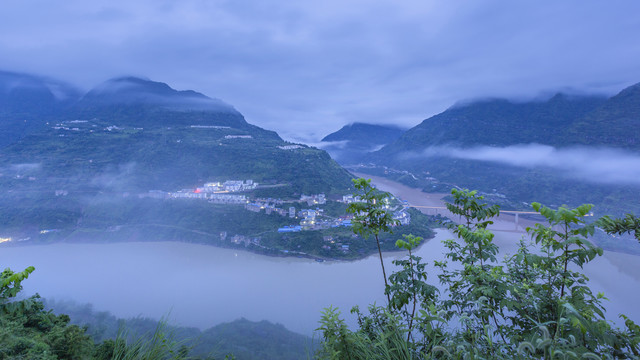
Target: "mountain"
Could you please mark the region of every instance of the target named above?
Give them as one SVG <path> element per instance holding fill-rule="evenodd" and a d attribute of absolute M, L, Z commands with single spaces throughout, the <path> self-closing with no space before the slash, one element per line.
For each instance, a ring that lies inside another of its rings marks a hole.
<path fill-rule="evenodd" d="M 183 91 L 178 91 L 163 83 L 135 77 L 121 77 L 106 81 L 91 90 L 69 109 L 68 113 L 75 117 L 83 119 L 90 118 L 107 119 L 115 125 L 140 127 L 151 126 L 206 125 L 229 126 L 236 128 L 247 128 L 251 127 L 236 109 L 220 100 L 210 98 L 200 93 L 191 90 Z"/>
<path fill-rule="evenodd" d="M 185 238 L 196 227 L 207 228 L 207 236 L 219 239 L 219 232 L 232 229 L 241 235 L 252 226 L 242 220 L 241 210 L 226 210 L 225 206 L 212 207 L 206 202 L 175 202 L 149 199 L 150 191 L 165 194 L 185 189 L 194 189 L 208 182 L 223 182 L 229 180 L 252 180 L 261 185 L 255 192 L 256 196 L 294 198 L 304 194 L 324 193 L 328 196 L 337 196 L 350 192 L 352 175 L 333 161 L 325 151 L 303 145 L 285 142 L 276 133 L 247 123 L 242 114 L 228 104 L 193 91 L 178 91 L 163 83 L 134 77 L 124 77 L 107 81 L 81 96 L 69 97 L 64 101 L 44 91 L 43 82 L 34 82 L 32 94 L 43 95 L 25 98 L 15 96 L 16 90 L 3 98 L 11 105 L 1 109 L 11 119 L 24 115 L 32 119 L 41 119 L 40 125 L 0 148 L 0 219 L 0 229 L 25 237 L 45 229 L 63 229 L 62 234 L 79 238 L 88 232 L 95 238 L 116 225 L 138 226 L 134 233 L 166 239 Z M 276 217 L 262 227 L 277 229 L 284 220 Z M 205 217 L 216 216 L 217 228 L 197 219 Z M 141 222 L 165 226 L 152 230 L 139 228 Z M 18 125 L 6 121 L 7 128 L 15 133 L 21 130 Z M 239 223 L 221 221 L 227 212 Z M 45 116 L 40 109 L 54 109 Z"/>
<path fill-rule="evenodd" d="M 493 200 L 511 208 L 528 209 L 528 202 L 537 201 L 550 205 L 595 203 L 598 211 L 618 214 L 624 211 L 640 211 L 637 194 L 640 188 L 632 183 L 609 183 L 577 176 L 569 169 L 578 169 L 589 164 L 573 164 L 577 161 L 586 162 L 583 150 L 591 148 L 616 148 L 640 152 L 640 142 L 636 130 L 640 128 L 640 85 L 634 85 L 609 98 L 594 96 L 574 96 L 558 94 L 545 101 L 518 102 L 504 99 L 489 99 L 458 104 L 406 131 L 398 140 L 365 157 L 364 162 L 375 164 L 374 168 L 358 170 L 388 176 L 413 186 L 419 186 L 429 191 L 446 191 L 454 186 L 478 189 L 493 196 Z M 553 167 L 547 166 L 548 161 L 532 164 L 520 160 L 533 159 L 552 149 L 572 149 L 578 157 L 555 158 Z M 509 161 L 495 161 L 498 156 Z M 566 165 L 562 170 L 560 161 L 564 161 Z M 617 153 L 611 153 L 613 163 Z"/>
<path fill-rule="evenodd" d="M 219 324 L 205 330 L 188 327 L 182 327 L 166 324 L 167 333 L 173 335 L 173 340 L 190 348 L 189 355 L 195 358 L 222 358 L 231 353 L 237 359 L 259 359 L 296 360 L 306 358 L 307 354 L 313 353 L 317 346 L 311 338 L 288 330 L 282 325 L 264 321 L 254 322 L 242 318 L 231 322 Z M 137 317 L 126 319 L 118 318 L 107 311 L 96 311 L 91 304 L 80 305 L 70 301 L 58 301 L 47 298 L 44 302 L 46 309 L 60 315 L 64 314 L 69 316 L 71 324 L 87 328 L 86 333 L 97 343 L 110 339 L 115 339 L 124 328 L 133 337 L 153 334 L 160 324 L 156 319 Z"/>
<path fill-rule="evenodd" d="M 546 101 L 516 102 L 504 99 L 491 99 L 456 105 L 441 113 L 427 119 L 418 125 L 406 131 L 400 139 L 384 148 L 375 155 L 383 157 L 390 156 L 403 151 L 419 151 L 430 146 L 445 145 L 470 147 L 478 145 L 503 146 L 526 143 L 536 143 L 554 145 L 567 144 L 566 132 L 570 129 L 572 124 L 605 103 L 607 98 L 594 96 L 584 97 L 557 94 Z M 568 141 L 575 143 L 575 138 Z"/>
<path fill-rule="evenodd" d="M 637 134 L 638 129 L 640 129 L 640 82 L 625 89 L 618 94 L 607 100 L 606 102 L 572 126 L 572 132 L 577 135 L 584 145 L 597 145 L 612 146 L 635 150 L 640 150 L 640 138 Z"/>
<path fill-rule="evenodd" d="M 289 145 L 275 133 L 247 123 L 242 115 L 230 105 L 193 91 L 177 91 L 163 83 L 131 77 L 110 80 L 96 87 L 73 103 L 58 110 L 44 130 L 30 135 L 6 147 L 2 153 L 2 162 L 8 164 L 38 163 L 41 173 L 61 178 L 71 175 L 86 179 L 88 185 L 97 181 L 93 177 L 108 176 L 120 176 L 119 186 L 127 190 L 154 189 L 168 190 L 195 185 L 208 179 L 244 178 L 259 181 L 273 180 L 290 184 L 292 192 L 331 192 L 340 187 L 349 188 L 349 176 L 322 151 L 300 145 L 288 150 L 282 149 Z M 120 174 L 125 167 L 126 176 Z"/>
<path fill-rule="evenodd" d="M 322 148 L 330 153 L 334 159 L 343 164 L 355 163 L 362 159 L 365 154 L 379 149 L 383 146 L 397 140 L 406 130 L 394 125 L 381 125 L 361 123 L 356 123 L 346 125 L 339 130 L 326 136 L 321 140 L 323 143 Z"/>
<path fill-rule="evenodd" d="M 325 142 L 346 141 L 353 143 L 371 146 L 370 144 L 387 144 L 395 140 L 401 136 L 404 131 L 404 129 L 394 125 L 383 125 L 360 123 L 357 122 L 352 124 L 346 125 L 339 130 L 324 137 L 321 141 Z"/>
<path fill-rule="evenodd" d="M 32 132 L 43 129 L 47 121 L 54 119 L 60 110 L 78 99 L 81 94 L 79 90 L 69 84 L 53 79 L 25 74 L 4 71 L 0 71 L 0 148 L 23 137 Z"/>

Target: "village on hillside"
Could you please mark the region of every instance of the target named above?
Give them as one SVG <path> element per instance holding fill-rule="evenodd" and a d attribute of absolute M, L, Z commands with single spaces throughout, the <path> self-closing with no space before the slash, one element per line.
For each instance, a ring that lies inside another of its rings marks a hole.
<path fill-rule="evenodd" d="M 350 227 L 353 216 L 349 214 L 344 214 L 337 216 L 329 216 L 321 206 L 326 204 L 328 200 L 325 194 L 301 195 L 299 199 L 286 201 L 281 199 L 251 197 L 249 193 L 259 187 L 259 183 L 250 180 L 229 180 L 222 182 L 209 182 L 194 189 L 184 189 L 174 192 L 166 192 L 158 190 L 152 190 L 145 194 L 141 194 L 140 197 L 149 197 L 162 199 L 175 200 L 193 199 L 207 201 L 214 204 L 233 205 L 242 205 L 246 210 L 258 213 L 264 211 L 266 215 L 274 214 L 291 218 L 293 224 L 278 228 L 277 231 L 281 233 L 334 228 L 342 226 Z M 408 225 L 411 221 L 411 217 L 407 210 L 406 204 L 402 203 L 401 205 L 392 206 L 388 205 L 390 211 L 393 211 L 393 218 L 398 221 L 400 225 Z M 360 201 L 359 197 L 352 195 L 346 195 L 335 201 L 347 204 Z M 309 208 L 296 208 L 295 204 L 306 203 Z"/>

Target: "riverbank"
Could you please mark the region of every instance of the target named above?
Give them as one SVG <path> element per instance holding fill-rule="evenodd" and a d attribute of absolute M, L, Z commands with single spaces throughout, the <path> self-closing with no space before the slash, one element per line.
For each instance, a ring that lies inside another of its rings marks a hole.
<path fill-rule="evenodd" d="M 251 235 L 238 235 L 233 233 L 219 232 L 215 233 L 164 224 L 129 224 L 115 227 L 113 231 L 106 231 L 98 229 L 78 229 L 69 233 L 61 231 L 48 234 L 43 240 L 39 238 L 28 241 L 9 241 L 1 244 L 0 248 L 6 248 L 32 245 L 44 245 L 60 243 L 100 244 L 131 242 L 158 242 L 175 241 L 212 246 L 229 249 L 245 251 L 268 256 L 306 258 L 318 261 L 356 261 L 378 252 L 376 242 L 371 238 L 366 239 L 353 233 L 351 227 L 339 226 L 326 229 L 282 233 L 270 232 L 255 233 Z M 380 233 L 382 251 L 398 251 L 394 242 L 405 234 L 412 234 L 428 239 L 433 237 L 434 221 L 415 209 L 408 209 L 411 220 L 409 224 L 396 227 L 393 234 Z"/>
<path fill-rule="evenodd" d="M 449 193 L 427 193 L 417 188 L 413 188 L 386 178 L 362 173 L 356 173 L 352 172 L 353 175 L 371 180 L 374 185 L 380 190 L 388 192 L 399 198 L 408 202 L 409 206 L 413 207 L 428 215 L 440 215 L 448 218 L 457 223 L 461 219 L 445 209 L 446 205 L 445 197 L 449 196 Z M 497 218 L 491 219 L 495 222 L 488 228 L 493 231 L 500 231 L 520 233 L 525 234 L 527 227 L 535 226 L 536 220 L 522 216 L 516 218 L 515 214 L 502 212 Z M 540 216 L 533 216 L 540 221 L 544 219 Z M 531 213 L 526 215 L 532 217 Z"/>

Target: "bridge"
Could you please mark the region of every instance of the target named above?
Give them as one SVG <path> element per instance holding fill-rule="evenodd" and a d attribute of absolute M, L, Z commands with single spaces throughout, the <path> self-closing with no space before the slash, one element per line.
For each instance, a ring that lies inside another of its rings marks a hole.
<path fill-rule="evenodd" d="M 523 214 L 530 215 L 541 215 L 537 212 L 533 211 L 524 211 L 504 210 L 500 210 L 500 214 L 499 218 L 501 221 L 514 222 L 514 229 L 499 229 L 494 226 L 491 227 L 495 230 L 504 231 L 525 231 L 525 228 L 519 228 L 520 223 L 519 219 L 519 215 Z M 454 214 L 449 211 L 446 207 L 442 206 L 429 206 L 413 205 L 409 204 L 406 206 L 410 207 L 415 208 L 428 215 L 441 215 L 445 216 L 449 218 L 453 221 L 458 223 L 462 223 L 462 217 Z M 501 216 L 504 214 L 513 214 L 514 218 L 513 219 Z"/>

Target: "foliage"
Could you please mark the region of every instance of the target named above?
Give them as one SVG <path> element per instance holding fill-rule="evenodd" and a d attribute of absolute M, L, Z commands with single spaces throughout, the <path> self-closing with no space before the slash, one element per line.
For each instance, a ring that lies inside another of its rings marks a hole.
<path fill-rule="evenodd" d="M 392 232 L 391 228 L 395 225 L 400 225 L 398 221 L 393 219 L 392 213 L 388 209 L 389 200 L 391 196 L 389 193 L 379 191 L 370 184 L 370 179 L 357 178 L 352 180 L 356 189 L 355 196 L 361 200 L 352 202 L 347 209 L 348 212 L 354 215 L 353 222 L 353 232 L 367 238 L 370 234 L 375 237 L 385 284 L 385 288 L 389 287 L 381 250 L 379 236 L 380 232 Z M 388 302 L 391 303 L 388 292 L 387 295 Z"/>
<path fill-rule="evenodd" d="M 609 216 L 604 216 L 597 221 L 596 224 L 604 229 L 607 233 L 611 234 L 615 234 L 634 233 L 635 237 L 640 241 L 640 219 L 632 214 L 626 214 L 624 218 L 620 219 L 613 219 Z"/>
<path fill-rule="evenodd" d="M 372 307 L 372 311 L 383 313 L 376 319 L 384 319 L 384 323 L 368 323 L 369 319 L 361 319 L 363 328 L 365 325 L 370 331 L 384 329 L 381 335 L 363 332 L 353 332 L 349 330 L 343 320 L 339 318 L 340 312 L 336 309 L 330 307 L 324 311 L 320 322 L 321 326 L 318 330 L 322 331 L 324 338 L 323 347 L 317 353 L 318 358 L 335 360 L 348 359 L 386 360 L 397 359 L 413 359 L 412 350 L 403 338 L 404 329 L 400 320 L 393 314 L 382 308 Z"/>
<path fill-rule="evenodd" d="M 179 342 L 174 339 L 174 335 L 167 328 L 166 320 L 161 320 L 151 335 L 143 337 L 139 337 L 133 341 L 127 341 L 129 337 L 125 329 L 120 331 L 115 341 L 111 342 L 101 350 L 111 354 L 111 360 L 177 360 L 186 358 L 189 351 L 188 347 L 184 346 Z"/>
<path fill-rule="evenodd" d="M 175 343 L 174 352 L 185 348 L 189 350 L 189 359 L 222 359 L 229 354 L 233 354 L 237 360 L 257 360 L 262 359 L 285 360 L 294 360 L 306 358 L 308 354 L 313 353 L 316 344 L 309 337 L 289 331 L 282 325 L 264 321 L 257 322 L 241 319 L 226 323 L 219 324 L 204 330 L 188 327 L 182 327 L 163 323 L 153 319 L 137 317 L 126 319 L 120 319 L 107 312 L 94 310 L 90 304 L 80 305 L 73 302 L 46 300 L 46 307 L 57 313 L 69 314 L 72 323 L 87 329 L 87 334 L 102 347 L 102 354 L 109 354 L 113 349 L 118 338 L 130 344 L 138 342 L 149 342 L 158 328 L 162 329 L 168 344 Z"/>
<path fill-rule="evenodd" d="M 69 324 L 70 318 L 65 315 L 55 315 L 49 311 L 45 311 L 42 303 L 37 296 L 19 302 L 23 305 L 6 308 L 0 315 L 0 358 L 16 358 L 52 360 L 57 359 L 82 359 L 89 358 L 93 352 L 93 341 L 85 333 L 85 329 Z"/>
<path fill-rule="evenodd" d="M 166 327 L 166 323 L 161 321 L 150 337 L 127 337 L 126 331 L 120 332 L 115 340 L 108 340 L 96 344 L 87 333 L 87 328 L 71 324 L 69 315 L 57 315 L 46 309 L 39 295 L 23 300 L 6 303 L 10 298 L 14 298 L 21 289 L 21 283 L 35 268 L 29 267 L 24 271 L 15 273 L 8 268 L 3 271 L 0 278 L 1 284 L 0 300 L 3 306 L 0 312 L 0 359 L 33 359 L 46 360 L 69 359 L 96 359 L 105 360 L 146 359 L 150 360 L 163 359 L 185 359 L 190 349 L 172 340 L 171 336 Z"/>
<path fill-rule="evenodd" d="M 391 285 L 385 290 L 391 296 L 390 307 L 370 306 L 368 314 L 361 314 L 358 308 L 353 308 L 359 319 L 359 328 L 353 331 L 347 328 L 336 309 L 330 308 L 324 311 L 320 326 L 325 342 L 317 357 L 325 359 L 343 358 L 352 359 L 382 358 L 405 359 L 549 359 L 607 358 L 640 359 L 640 327 L 623 315 L 625 329 L 616 328 L 605 318 L 604 295 L 592 293 L 586 284 L 588 279 L 580 270 L 596 257 L 602 255 L 602 251 L 587 240 L 594 230 L 594 224 L 585 224 L 585 215 L 590 213 L 592 205 L 583 205 L 573 209 L 563 206 L 556 210 L 534 203 L 533 208 L 547 219 L 545 223 L 527 229 L 532 243 L 522 241 L 517 253 L 501 261 L 497 259 L 498 249 L 487 226 L 499 212 L 498 207 L 485 204 L 475 191 L 453 190 L 454 202 L 447 207 L 462 218 L 461 225 L 448 225 L 458 239 L 445 241 L 447 252 L 444 260 L 436 262 L 443 294 L 439 294 L 436 288 L 428 283 L 424 264 L 411 252 L 417 242 L 411 235 L 397 242 L 398 246 L 409 251 L 407 259 L 395 262 L 402 268 L 389 277 Z M 633 228 L 632 223 L 624 222 L 616 231 L 626 231 Z"/>
<path fill-rule="evenodd" d="M 421 242 L 422 238 L 411 235 L 404 235 L 404 240 L 399 240 L 395 243 L 397 247 L 408 251 L 408 258 L 405 260 L 394 260 L 393 262 L 396 266 L 400 266 L 402 269 L 392 274 L 389 279 L 392 285 L 388 287 L 386 292 L 391 295 L 390 308 L 396 311 L 403 321 L 408 323 L 407 336 L 407 341 L 412 340 L 412 334 L 413 326 L 416 314 L 416 307 L 420 305 L 423 310 L 436 303 L 438 291 L 436 287 L 427 283 L 427 274 L 425 270 L 426 264 L 421 262 L 422 258 L 412 254 L 412 250 L 416 248 Z M 409 312 L 409 304 L 412 308 Z"/>
<path fill-rule="evenodd" d="M 24 271 L 18 272 L 14 272 L 9 268 L 4 269 L 0 275 L 0 304 L 5 302 L 7 300 L 16 296 L 18 292 L 22 289 L 21 282 L 26 279 L 35 269 L 33 266 L 28 266 Z"/>

